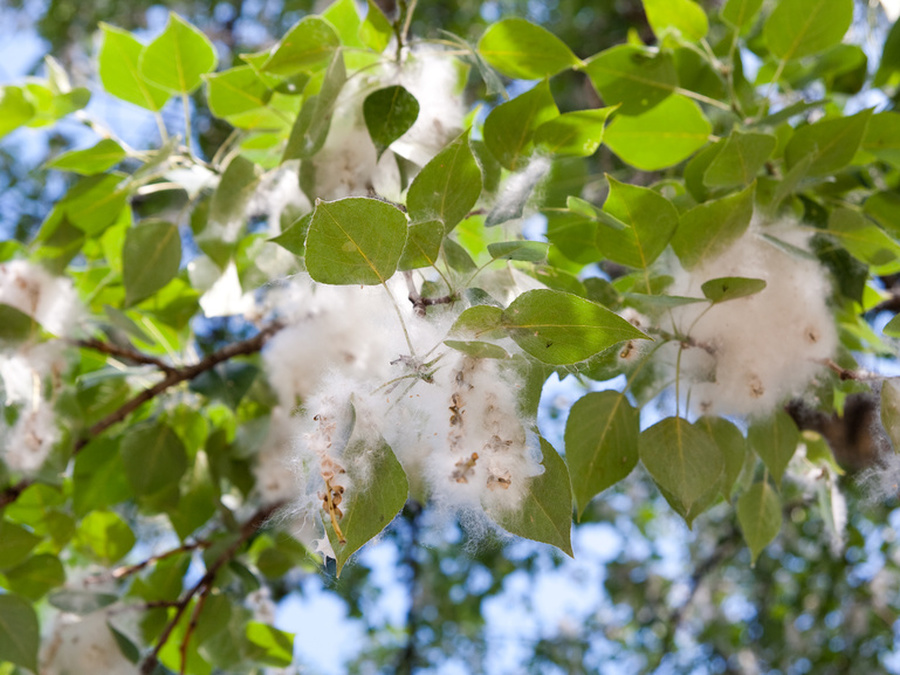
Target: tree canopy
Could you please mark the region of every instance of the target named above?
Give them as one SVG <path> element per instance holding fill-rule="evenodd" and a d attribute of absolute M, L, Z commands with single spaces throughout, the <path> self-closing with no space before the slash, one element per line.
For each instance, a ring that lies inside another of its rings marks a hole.
<path fill-rule="evenodd" d="M 284 595 L 296 570 L 321 570 L 345 597 L 367 582 L 359 557 L 377 538 L 403 541 L 413 581 L 422 569 L 517 568 L 496 543 L 525 538 L 578 558 L 572 530 L 613 520 L 653 545 L 661 519 L 676 517 L 708 536 L 708 555 L 684 589 L 688 601 L 673 610 L 670 588 L 630 590 L 629 563 L 609 565 L 607 592 L 638 610 L 622 642 L 657 664 L 674 649 L 685 609 L 723 560 L 736 560 L 734 578 L 769 581 L 757 594 L 783 604 L 794 625 L 820 620 L 827 647 L 805 658 L 834 667 L 883 666 L 898 603 L 896 558 L 885 597 L 847 577 L 813 609 L 783 599 L 807 594 L 777 572 L 800 565 L 811 588 L 855 562 L 847 551 L 891 548 L 868 521 L 848 516 L 846 472 L 864 474 L 868 495 L 897 497 L 900 387 L 889 374 L 900 332 L 895 284 L 900 268 L 900 113 L 892 111 L 900 76 L 900 28 L 890 29 L 875 67 L 861 43 L 851 0 L 730 0 L 713 9 L 689 0 L 643 0 L 643 22 L 611 44 L 569 44 L 538 21 L 504 14 L 476 34 L 438 32 L 407 5 L 337 0 L 318 14 L 304 13 L 271 44 L 246 53 L 172 10 L 156 35 L 101 23 L 89 79 L 48 55 L 41 73 L 0 88 L 0 133 L 24 142 L 39 129 L 83 127 L 77 144 L 52 143 L 41 171 L 60 187 L 35 228 L 12 222 L 0 247 L 0 588 L 0 672 L 251 672 L 292 666 L 294 635 L 274 626 L 272 600 Z M 700 621 L 691 636 L 732 669 L 752 635 L 728 635 L 724 625 Z M 590 638 L 537 643 L 532 662 L 587 668 Z M 423 545 L 423 528 L 457 528 L 482 548 L 465 562 L 445 541 Z M 784 636 L 753 652 L 756 660 L 782 670 L 795 661 Z M 97 101 L 156 131 L 137 136 Z M 669 505 L 667 515 L 641 513 L 655 494 Z M 548 393 L 564 380 L 570 402 L 554 403 Z M 858 609 L 859 628 L 830 637 Z M 467 605 L 434 599 L 442 614 Z M 421 625 L 411 599 L 409 632 Z"/>

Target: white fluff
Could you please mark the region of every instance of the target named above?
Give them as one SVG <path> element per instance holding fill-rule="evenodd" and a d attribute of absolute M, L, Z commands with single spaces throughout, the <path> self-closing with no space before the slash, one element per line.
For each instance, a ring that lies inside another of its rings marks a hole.
<path fill-rule="evenodd" d="M 709 305 L 701 303 L 674 308 L 670 314 L 679 331 L 686 333 L 700 346 L 684 349 L 681 362 L 681 379 L 689 385 L 692 404 L 705 413 L 766 416 L 788 397 L 801 394 L 834 354 L 838 341 L 834 320 L 827 303 L 832 290 L 825 268 L 816 261 L 789 254 L 761 236 L 767 234 L 807 251 L 808 235 L 795 224 L 783 222 L 764 226 L 754 222 L 743 237 L 720 255 L 687 272 L 674 263 L 672 272 L 676 280 L 668 291 L 675 296 L 703 297 L 700 285 L 713 278 L 735 276 L 764 279 L 767 287 L 755 295 L 725 302 L 713 307 L 697 320 Z"/>
<path fill-rule="evenodd" d="M 0 264 L 0 303 L 9 305 L 30 316 L 49 332 L 59 336 L 67 335 L 76 322 L 80 314 L 80 303 L 71 281 L 67 279 L 52 276 L 42 268 L 24 260 L 12 260 Z"/>
<path fill-rule="evenodd" d="M 107 675 L 138 675 L 139 666 L 130 662 L 121 652 L 107 623 L 107 612 L 99 611 L 84 616 L 62 613 L 57 618 L 51 635 L 45 646 L 41 660 L 41 675 L 93 675 L 98 672 Z"/>

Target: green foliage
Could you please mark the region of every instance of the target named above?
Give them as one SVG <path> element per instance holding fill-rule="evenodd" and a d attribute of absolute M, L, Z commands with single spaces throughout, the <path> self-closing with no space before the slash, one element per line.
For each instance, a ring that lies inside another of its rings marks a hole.
<path fill-rule="evenodd" d="M 848 409 L 849 394 L 868 390 L 870 374 L 856 371 L 855 354 L 892 355 L 900 330 L 896 316 L 879 335 L 868 325 L 900 267 L 900 114 L 862 109 L 849 96 L 878 88 L 893 102 L 900 70 L 897 28 L 891 30 L 874 78 L 859 46 L 841 43 L 853 19 L 851 0 L 727 0 L 717 17 L 691 0 L 642 2 L 656 44 L 642 45 L 638 34 L 594 54 L 523 18 L 502 18 L 478 34 L 422 39 L 407 2 L 390 19 L 370 0 L 364 17 L 350 0 L 339 0 L 320 15 L 305 15 L 268 49 L 222 56 L 201 29 L 172 12 L 163 31 L 145 43 L 129 32 L 102 23 L 96 64 L 103 91 L 156 119 L 161 137 L 134 148 L 84 110 L 90 95 L 49 58 L 45 74 L 0 90 L 0 136 L 74 117 L 105 134 L 74 149 L 55 147 L 42 169 L 67 173 L 39 231 L 0 246 L 0 344 L 4 368 L 0 476 L 0 660 L 35 672 L 44 612 L 103 618 L 104 636 L 146 672 L 249 672 L 292 665 L 294 636 L 257 619 L 243 601 L 258 589 L 283 593 L 288 575 L 332 557 L 339 590 L 352 588 L 362 572 L 349 562 L 369 541 L 419 527 L 419 511 L 433 502 L 467 515 L 490 542 L 498 529 L 572 554 L 572 515 L 589 524 L 610 508 L 600 493 L 652 484 L 685 523 L 728 523 L 727 546 L 744 537 L 752 565 L 775 565 L 764 552 L 791 515 L 782 538 L 795 536 L 799 500 L 840 540 L 843 527 L 836 464 L 822 437 L 801 429 L 784 407 L 794 395 L 815 403 L 824 419 Z M 558 454 L 536 408 L 550 373 L 578 380 Z M 900 395 L 893 379 L 881 382 L 879 416 L 889 441 L 899 446 Z M 88 565 L 102 568 L 103 590 L 74 586 Z M 742 57 L 751 51 L 762 64 L 753 83 L 743 74 Z M 144 538 L 150 529 L 173 548 L 153 556 Z M 134 631 L 115 623 L 119 610 L 138 615 Z M 611 594 L 637 585 L 609 575 Z M 172 133 L 177 108 L 184 112 L 184 138 Z M 636 508 L 633 527 L 653 530 Z M 795 359 L 772 369 L 783 350 Z M 533 228 L 546 221 L 546 242 Z"/>

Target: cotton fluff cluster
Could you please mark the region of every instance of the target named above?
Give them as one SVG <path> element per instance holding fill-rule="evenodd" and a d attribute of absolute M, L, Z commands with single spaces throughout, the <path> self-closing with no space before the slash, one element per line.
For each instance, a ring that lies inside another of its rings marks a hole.
<path fill-rule="evenodd" d="M 139 667 L 128 660 L 122 653 L 107 623 L 107 613 L 101 610 L 82 616 L 67 613 L 63 613 L 58 616 L 50 639 L 46 644 L 42 654 L 40 672 L 44 675 L 92 675 L 97 672 L 106 675 L 137 675 Z"/>
<path fill-rule="evenodd" d="M 421 167 L 462 130 L 464 111 L 460 97 L 461 73 L 457 60 L 437 50 L 413 50 L 400 65 L 390 61 L 377 75 L 352 78 L 339 95 L 324 146 L 309 162 L 312 171 L 306 170 L 303 175 L 314 175 L 312 192 L 316 198 L 331 200 L 345 197 L 375 194 L 396 201 L 400 201 L 401 177 L 395 158 L 388 152 L 379 157 L 365 125 L 362 108 L 366 96 L 378 89 L 396 84 L 404 86 L 418 101 L 420 108 L 416 123 L 391 146 L 396 153 Z"/>
<path fill-rule="evenodd" d="M 0 304 L 9 305 L 30 316 L 49 332 L 58 335 L 65 335 L 72 327 L 77 319 L 80 305 L 75 290 L 69 280 L 52 276 L 43 269 L 24 260 L 12 260 L 0 264 Z"/>
<path fill-rule="evenodd" d="M 375 450 L 383 438 L 402 465 L 416 494 L 426 494 L 439 505 L 455 511 L 490 513 L 519 507 L 529 479 L 542 472 L 540 448 L 530 420 L 523 419 L 518 406 L 519 380 L 496 360 L 469 358 L 441 344 L 453 317 L 416 316 L 407 302 L 402 312 L 415 352 L 429 357 L 413 357 L 383 288 L 305 286 L 297 281 L 281 292 L 298 309 L 290 315 L 294 322 L 275 336 L 263 353 L 269 376 L 285 410 L 294 409 L 294 440 L 279 461 L 292 463 L 295 475 L 291 482 L 276 479 L 277 469 L 264 454 L 256 471 L 263 485 L 273 484 L 272 493 L 295 486 L 294 520 L 309 538 L 311 522 L 329 523 L 339 539 L 341 519 L 360 488 L 378 480 L 371 472 L 371 453 L 348 457 L 344 452 L 351 434 Z M 316 542 L 319 552 L 334 556 L 327 538 Z"/>
<path fill-rule="evenodd" d="M 3 406 L 16 406 L 18 415 L 12 426 L 2 429 L 3 445 L 3 459 L 7 466 L 17 472 L 32 473 L 41 467 L 59 436 L 51 401 L 44 399 L 44 378 L 49 375 L 56 385 L 65 363 L 60 345 L 55 342 L 40 343 L 26 342 L 14 351 L 0 353 L 0 378 L 3 388 Z M 64 335 L 72 330 L 78 318 L 80 304 L 70 281 L 54 277 L 41 268 L 21 259 L 0 264 L 0 303 L 11 306 L 31 317 L 46 330 L 57 335 Z"/>
<path fill-rule="evenodd" d="M 702 412 L 756 416 L 768 415 L 787 397 L 800 394 L 823 368 L 823 363 L 834 355 L 838 342 L 833 316 L 828 307 L 831 288 L 825 268 L 815 260 L 790 253 L 772 241 L 776 240 L 807 252 L 809 235 L 796 224 L 781 222 L 765 225 L 755 221 L 740 239 L 718 256 L 687 272 L 675 264 L 671 294 L 702 298 L 701 284 L 711 279 L 732 276 L 764 279 L 767 284 L 765 289 L 752 296 L 723 302 L 708 309 L 704 302 L 672 309 L 672 318 L 679 331 L 690 336 L 694 346 L 685 349 L 682 355 L 680 377 L 689 383 L 692 403 Z"/>

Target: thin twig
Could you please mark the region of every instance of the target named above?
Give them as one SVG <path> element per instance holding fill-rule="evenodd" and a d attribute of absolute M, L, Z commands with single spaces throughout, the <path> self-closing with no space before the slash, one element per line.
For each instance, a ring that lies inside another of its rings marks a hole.
<path fill-rule="evenodd" d="M 0 492 L 0 509 L 16 501 L 16 500 L 33 482 L 27 479 L 21 479 L 18 483 L 9 486 Z"/>
<path fill-rule="evenodd" d="M 876 380 L 882 380 L 886 377 L 866 370 L 853 370 L 844 368 L 831 359 L 826 359 L 821 362 L 838 375 L 841 380 L 869 381 Z"/>
<path fill-rule="evenodd" d="M 129 347 L 122 347 L 112 343 L 92 338 L 90 339 L 77 340 L 71 341 L 74 345 L 85 349 L 89 349 L 109 355 L 127 359 L 136 363 L 155 366 L 166 373 L 170 373 L 176 370 L 176 368 L 156 357 L 150 356 Z"/>
<path fill-rule="evenodd" d="M 142 405 L 173 386 L 193 379 L 221 363 L 237 356 L 248 355 L 260 351 L 268 339 L 275 333 L 282 328 L 282 324 L 274 323 L 264 329 L 253 338 L 230 344 L 209 355 L 196 364 L 169 370 L 163 380 L 141 392 L 88 429 L 87 433 L 75 445 L 74 454 L 78 454 L 90 440 L 118 422 L 122 421 L 131 413 Z"/>
<path fill-rule="evenodd" d="M 277 503 L 261 508 L 247 521 L 242 525 L 238 537 L 233 544 L 209 565 L 205 574 L 194 586 L 189 589 L 175 605 L 175 613 L 163 629 L 157 642 L 152 651 L 143 661 L 140 672 L 144 675 L 150 675 L 155 669 L 158 663 L 159 655 L 193 598 L 199 593 L 208 594 L 219 570 L 234 558 L 239 549 L 262 527 L 275 512 L 283 506 L 284 502 Z"/>
<path fill-rule="evenodd" d="M 112 572 L 113 578 L 120 579 L 139 572 L 151 564 L 155 563 L 178 554 L 194 551 L 194 550 L 208 548 L 213 543 L 204 539 L 198 541 L 184 544 L 178 547 L 162 553 L 148 557 L 147 559 L 134 565 L 119 567 Z"/>
<path fill-rule="evenodd" d="M 406 281 L 408 292 L 408 300 L 412 303 L 414 311 L 418 317 L 424 317 L 426 314 L 426 308 L 430 306 L 442 304 L 449 304 L 455 301 L 457 298 L 456 294 L 452 294 L 436 298 L 426 298 L 421 295 L 414 283 L 411 272 L 404 272 L 404 277 Z"/>
<path fill-rule="evenodd" d="M 189 624 L 186 630 L 180 646 L 180 654 L 181 658 L 180 669 L 180 675 L 185 675 L 187 664 L 190 640 L 198 624 L 200 614 L 210 593 L 211 586 L 207 585 L 202 590 L 190 618 Z"/>

